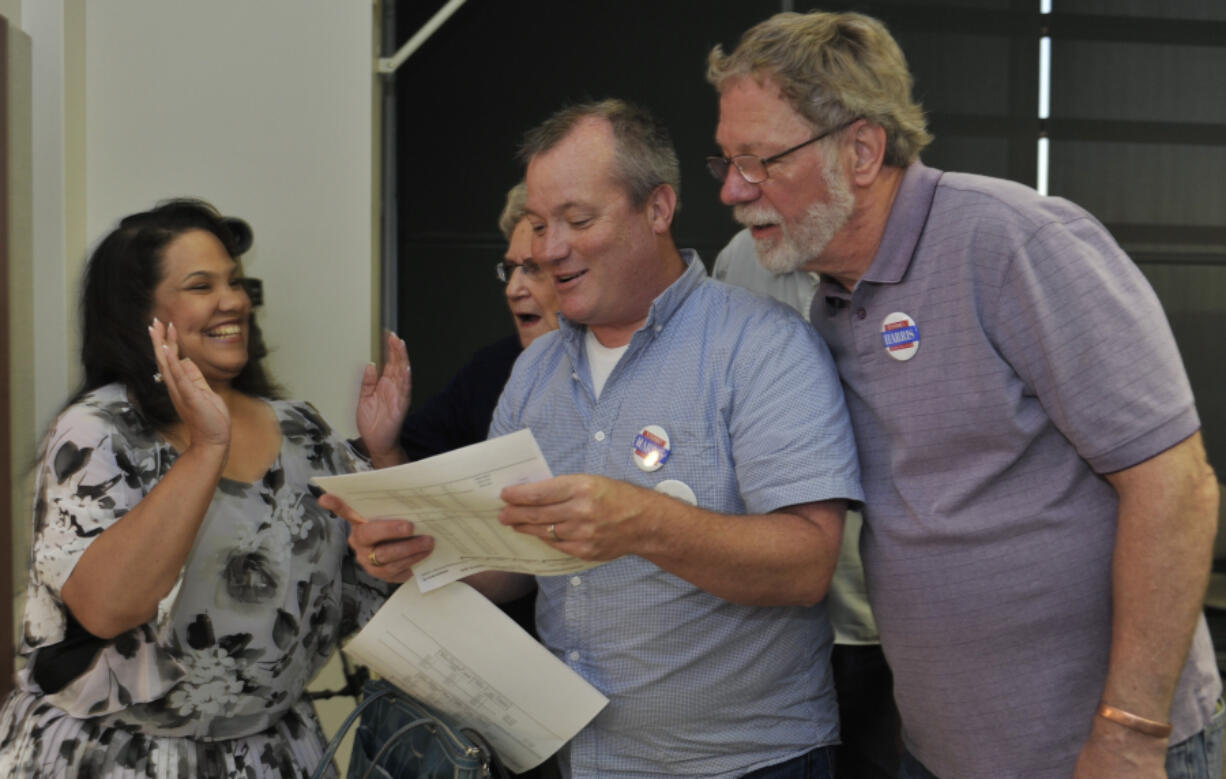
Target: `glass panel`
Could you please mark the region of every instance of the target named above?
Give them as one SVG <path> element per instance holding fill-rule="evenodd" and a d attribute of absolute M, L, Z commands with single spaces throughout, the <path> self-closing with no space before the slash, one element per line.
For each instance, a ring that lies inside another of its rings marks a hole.
<path fill-rule="evenodd" d="M 1218 20 L 1226 20 L 1226 4 L 1218 0 L 1053 0 L 1053 11 L 1082 14 L 1179 19 Z"/>
<path fill-rule="evenodd" d="M 1221 476 L 1226 470 L 1226 395 L 1221 388 L 1226 385 L 1226 361 L 1221 358 L 1221 334 L 1226 331 L 1226 311 L 1221 303 L 1226 300 L 1226 265 L 1211 266 L 1177 265 L 1162 263 L 1138 263 L 1141 269 L 1155 289 L 1166 311 L 1193 387 L 1210 461 Z"/>
<path fill-rule="evenodd" d="M 1049 193 L 1071 199 L 1090 211 L 1103 222 L 1208 226 L 1222 226 L 1226 207 L 1226 146 L 1166 145 L 1068 141 L 1052 139 L 1050 146 Z"/>
<path fill-rule="evenodd" d="M 1052 41 L 1052 78 L 1051 115 L 1055 118 L 1072 118 L 1205 123 L 1226 123 L 1226 64 L 1226 47 L 1182 46 L 1165 44 L 1057 40 Z"/>
<path fill-rule="evenodd" d="M 925 164 L 942 170 L 974 173 L 1006 178 L 1008 177 L 1009 146 L 1007 140 L 978 137 L 965 137 L 950 135 L 937 135 L 933 143 L 922 152 L 922 159 Z"/>
<path fill-rule="evenodd" d="M 993 36 L 935 33 L 910 30 L 897 30 L 895 35 L 904 53 L 915 80 L 914 94 L 928 113 L 950 113 L 1004 116 L 1009 113 L 1009 65 L 1010 39 L 1003 36 Z"/>

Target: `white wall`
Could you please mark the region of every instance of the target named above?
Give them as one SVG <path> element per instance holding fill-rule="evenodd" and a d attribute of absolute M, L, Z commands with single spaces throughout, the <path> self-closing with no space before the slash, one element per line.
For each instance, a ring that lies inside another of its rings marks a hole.
<path fill-rule="evenodd" d="M 246 272 L 264 280 L 265 305 L 260 317 L 271 353 L 270 368 L 292 397 L 311 399 L 339 431 L 351 433 L 356 383 L 372 344 L 373 256 L 373 10 L 370 0 L 106 0 L 88 3 L 85 12 L 85 232 L 91 245 L 122 216 L 174 195 L 200 196 L 253 224 L 256 244 L 247 257 Z"/>
<path fill-rule="evenodd" d="M 79 374 L 72 368 L 78 361 L 70 301 L 81 258 L 69 250 L 69 233 L 67 227 L 67 195 L 65 115 L 66 83 L 80 84 L 82 78 L 66 79 L 65 52 L 65 6 L 59 2 L 27 2 L 22 15 L 22 27 L 35 43 L 32 49 L 32 121 L 34 128 L 32 140 L 33 198 L 33 240 L 37 271 L 34 280 L 33 297 L 38 318 L 35 329 L 36 348 L 34 421 L 38 436 L 64 401 L 69 388 Z M 74 231 L 77 255 L 82 251 L 83 224 Z M 79 185 L 76 191 L 77 213 L 81 213 L 83 190 Z M 74 101 L 83 107 L 83 93 L 77 88 Z M 84 12 L 77 9 L 78 26 Z"/>
<path fill-rule="evenodd" d="M 260 316 L 270 348 L 269 368 L 291 396 L 312 400 L 342 434 L 350 435 L 358 375 L 376 343 L 375 196 L 373 39 L 375 0 L 15 0 L 0 0 L 0 12 L 31 39 L 32 321 L 23 324 L 34 334 L 33 399 L 23 411 L 32 422 L 26 455 L 78 380 L 77 284 L 85 252 L 122 216 L 170 196 L 191 195 L 208 198 L 226 213 L 242 216 L 254 226 L 255 240 L 246 271 L 264 280 L 266 304 Z M 24 582 L 29 511 L 18 510 L 13 519 L 12 575 L 18 590 Z"/>

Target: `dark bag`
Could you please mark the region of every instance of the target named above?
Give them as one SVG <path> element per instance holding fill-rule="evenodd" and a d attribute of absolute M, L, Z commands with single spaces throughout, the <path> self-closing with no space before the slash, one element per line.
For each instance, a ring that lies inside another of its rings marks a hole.
<path fill-rule="evenodd" d="M 348 779 L 468 779 L 508 776 L 493 750 L 483 737 L 473 729 L 459 726 L 417 699 L 383 680 L 371 680 L 364 685 L 362 699 L 331 740 L 314 774 L 314 779 L 322 777 L 346 732 L 360 716 L 361 721 L 356 731 L 347 775 Z"/>

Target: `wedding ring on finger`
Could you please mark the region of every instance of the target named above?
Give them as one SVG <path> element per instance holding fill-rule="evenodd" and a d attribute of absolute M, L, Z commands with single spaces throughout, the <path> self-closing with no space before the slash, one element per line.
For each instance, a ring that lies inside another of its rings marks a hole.
<path fill-rule="evenodd" d="M 554 542 L 560 542 L 561 540 L 556 533 L 555 528 L 555 524 L 550 524 L 547 529 L 548 537 Z"/>
<path fill-rule="evenodd" d="M 374 567 L 380 567 L 384 564 L 378 559 L 376 550 L 372 549 L 368 557 L 369 563 Z"/>
<path fill-rule="evenodd" d="M 155 372 L 152 377 L 154 383 L 159 384 L 163 383 L 163 378 L 160 372 Z"/>

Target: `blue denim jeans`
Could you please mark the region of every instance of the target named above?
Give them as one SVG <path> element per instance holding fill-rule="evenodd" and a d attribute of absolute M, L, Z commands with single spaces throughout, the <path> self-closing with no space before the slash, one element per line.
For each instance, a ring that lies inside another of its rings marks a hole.
<path fill-rule="evenodd" d="M 1226 708 L 1220 698 L 1213 716 L 1205 729 L 1186 740 L 1171 746 L 1168 750 L 1165 767 L 1169 779 L 1222 779 L 1224 725 L 1226 725 Z"/>
<path fill-rule="evenodd" d="M 1169 779 L 1222 779 L 1224 729 L 1226 722 L 1226 708 L 1220 699 L 1214 714 L 1206 728 L 1193 736 L 1168 748 L 1165 768 Z M 938 779 L 904 748 L 898 778 L 903 779 Z"/>
<path fill-rule="evenodd" d="M 834 763 L 834 747 L 820 747 L 804 754 L 784 762 L 759 769 L 744 775 L 743 779 L 831 779 L 835 776 Z"/>

